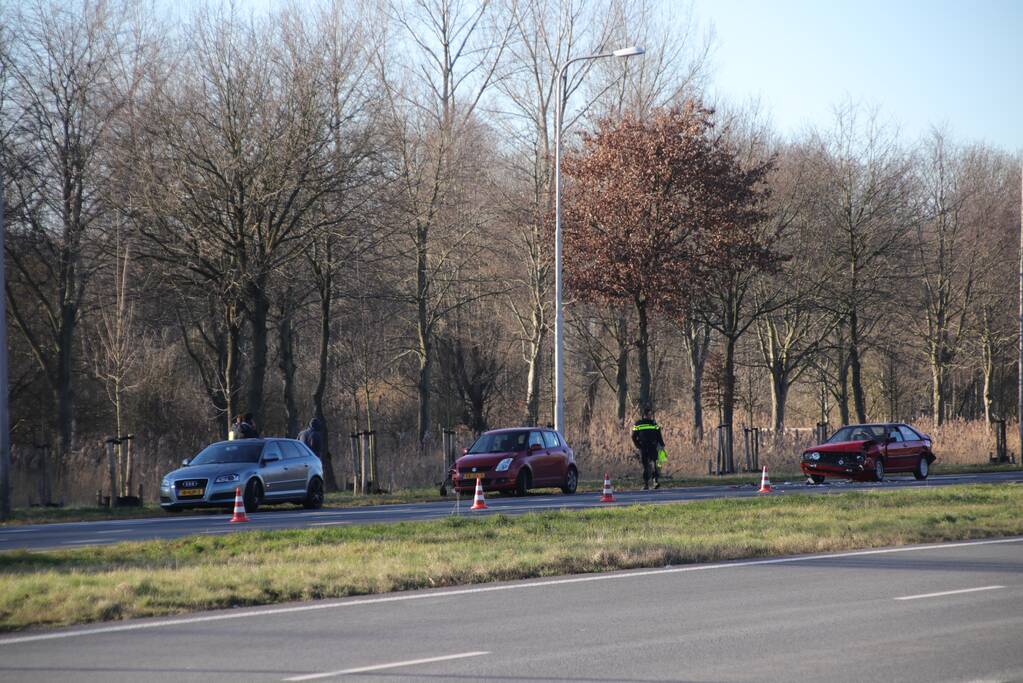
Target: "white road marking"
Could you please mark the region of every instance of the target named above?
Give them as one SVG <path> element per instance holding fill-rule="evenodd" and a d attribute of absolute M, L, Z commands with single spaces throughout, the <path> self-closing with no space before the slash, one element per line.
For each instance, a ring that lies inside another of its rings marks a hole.
<path fill-rule="evenodd" d="M 120 534 L 127 533 L 130 531 L 127 529 L 121 529 L 117 530 L 99 531 L 95 533 L 102 534 Z"/>
<path fill-rule="evenodd" d="M 207 615 L 76 630 L 55 632 L 0 639 L 0 646 L 21 643 L 141 630 L 153 628 L 324 610 L 369 605 L 528 589 L 551 586 L 625 579 L 649 576 L 792 563 L 919 551 L 934 550 L 1023 542 L 1022 537 L 878 549 L 828 554 L 798 556 L 724 563 L 674 566 L 658 569 L 639 570 L 602 574 L 592 574 L 554 579 L 525 581 L 516 583 L 424 592 L 411 592 L 385 596 L 308 604 L 296 606 L 247 610 L 233 610 Z"/>
<path fill-rule="evenodd" d="M 66 541 L 62 542 L 61 545 L 67 545 L 90 544 L 102 544 L 107 542 L 107 539 L 103 538 L 91 538 L 89 539 L 85 539 Z"/>
<path fill-rule="evenodd" d="M 314 527 L 319 526 L 330 526 L 350 524 L 350 522 L 345 520 L 340 521 L 322 522 L 312 523 L 309 525 Z"/>
<path fill-rule="evenodd" d="M 997 585 L 991 585 L 993 586 L 978 587 L 940 592 L 899 597 L 893 599 L 902 601 L 946 596 L 993 590 L 1005 588 L 1005 586 Z"/>
<path fill-rule="evenodd" d="M 303 681 L 360 673 L 439 662 L 481 656 L 490 653 L 486 651 L 477 651 L 457 654 L 390 663 L 315 674 L 304 675 L 283 679 L 288 682 Z"/>

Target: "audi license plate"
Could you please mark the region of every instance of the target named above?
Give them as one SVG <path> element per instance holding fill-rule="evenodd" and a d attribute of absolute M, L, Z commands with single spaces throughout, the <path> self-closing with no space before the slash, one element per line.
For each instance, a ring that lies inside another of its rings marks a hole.
<path fill-rule="evenodd" d="M 200 497 L 204 494 L 204 489 L 200 488 L 194 488 L 190 489 L 183 489 L 178 492 L 178 497 Z"/>

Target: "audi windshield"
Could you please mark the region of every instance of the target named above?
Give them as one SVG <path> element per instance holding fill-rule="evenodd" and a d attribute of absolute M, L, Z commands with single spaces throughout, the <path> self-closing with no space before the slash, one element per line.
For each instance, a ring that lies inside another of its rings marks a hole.
<path fill-rule="evenodd" d="M 259 461 L 263 446 L 262 442 L 229 441 L 210 445 L 203 450 L 190 461 L 189 465 L 200 465 L 238 463 L 255 463 Z"/>

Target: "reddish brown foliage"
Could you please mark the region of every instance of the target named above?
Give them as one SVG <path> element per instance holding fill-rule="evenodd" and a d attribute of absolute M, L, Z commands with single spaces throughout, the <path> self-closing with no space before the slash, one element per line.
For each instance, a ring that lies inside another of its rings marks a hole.
<path fill-rule="evenodd" d="M 749 228 L 764 217 L 760 208 L 766 195 L 763 180 L 770 163 L 744 169 L 726 138 L 714 132 L 713 111 L 689 100 L 681 107 L 657 112 L 648 121 L 629 116 L 618 122 L 604 121 L 595 134 L 585 136 L 582 152 L 568 157 L 564 165 L 569 181 L 564 213 L 567 283 L 583 299 L 645 301 L 660 309 L 676 309 L 709 286 L 714 273 L 748 267 L 762 257 L 761 247 Z"/>

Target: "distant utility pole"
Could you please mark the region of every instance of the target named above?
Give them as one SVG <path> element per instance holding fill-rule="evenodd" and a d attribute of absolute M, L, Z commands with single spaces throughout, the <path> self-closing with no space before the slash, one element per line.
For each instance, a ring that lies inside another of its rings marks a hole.
<path fill-rule="evenodd" d="M 11 465 L 8 394 L 8 350 L 6 316 L 5 245 L 4 212 L 5 214 L 3 168 L 0 166 L 0 520 L 6 520 L 11 514 L 10 487 L 10 469 Z"/>

